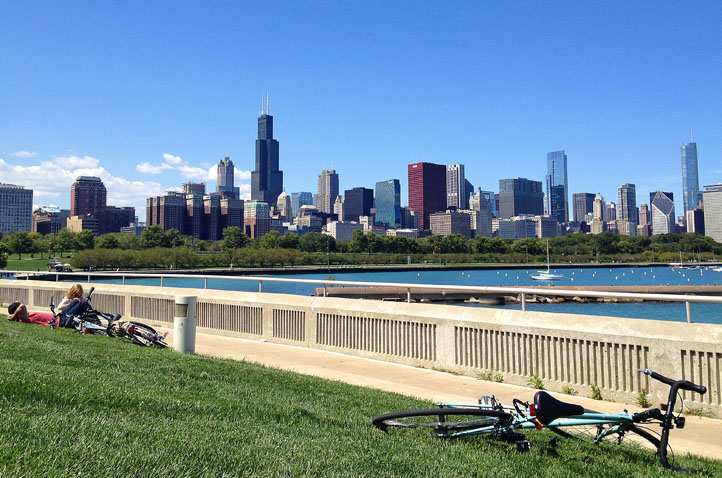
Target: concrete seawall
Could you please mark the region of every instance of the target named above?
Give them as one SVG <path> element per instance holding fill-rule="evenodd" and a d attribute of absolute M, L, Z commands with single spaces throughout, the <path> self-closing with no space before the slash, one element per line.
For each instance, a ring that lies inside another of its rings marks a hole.
<path fill-rule="evenodd" d="M 636 372 L 636 368 L 650 368 L 673 378 L 682 378 L 708 386 L 709 392 L 705 396 L 684 392 L 686 406 L 722 416 L 722 325 L 695 324 L 483 308 L 470 308 L 433 304 L 405 303 L 228 291 L 97 284 L 92 301 L 98 309 L 168 327 L 173 321 L 175 295 L 197 294 L 196 315 L 199 332 L 258 340 L 330 351 L 421 367 L 450 371 L 471 376 L 487 372 L 500 373 L 506 383 L 525 385 L 533 374 L 542 380 L 548 390 L 559 391 L 566 385 L 589 397 L 591 386 L 599 387 L 604 399 L 633 403 L 642 388 L 648 391 L 653 402 L 664 401 L 669 388 Z M 0 300 L 5 304 L 18 299 L 34 310 L 46 310 L 52 296 L 58 303 L 69 284 L 35 281 L 0 280 Z"/>
<path fill-rule="evenodd" d="M 520 299 L 517 294 L 504 294 L 496 292 L 473 291 L 448 289 L 438 291 L 413 287 L 408 288 L 396 287 L 326 287 L 325 297 L 338 297 L 377 300 L 406 300 L 409 292 L 412 301 L 461 301 L 474 299 L 486 303 L 502 304 L 506 302 L 516 302 Z M 544 297 L 540 296 L 538 300 L 554 302 L 570 301 L 585 302 L 597 301 L 602 302 L 609 299 L 595 298 L 585 298 L 582 293 L 586 291 L 621 293 L 668 294 L 715 296 L 722 296 L 722 286 L 674 286 L 664 285 L 662 286 L 566 286 L 562 287 L 548 286 L 524 286 L 528 289 L 536 289 L 544 293 Z M 556 296 L 551 293 L 555 288 L 580 291 L 580 296 L 576 297 L 562 296 Z M 324 297 L 324 288 L 318 286 L 315 290 L 315 296 Z M 536 301 L 534 297 L 528 301 Z"/>

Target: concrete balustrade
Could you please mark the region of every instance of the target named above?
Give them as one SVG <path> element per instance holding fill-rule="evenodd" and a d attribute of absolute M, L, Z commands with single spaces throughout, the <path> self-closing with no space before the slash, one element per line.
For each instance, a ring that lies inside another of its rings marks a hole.
<path fill-rule="evenodd" d="M 722 416 L 722 326 L 541 312 L 524 312 L 506 309 L 392 302 L 231 291 L 95 284 L 93 303 L 98 309 L 156 325 L 172 327 L 175 295 L 196 295 L 195 315 L 198 332 L 254 339 L 331 351 L 475 376 L 483 372 L 500 373 L 506 383 L 526 385 L 531 375 L 536 375 L 549 390 L 558 391 L 567 386 L 586 396 L 591 395 L 591 386 L 597 386 L 605 399 L 634 403 L 641 389 L 645 388 L 652 403 L 665 402 L 669 388 L 636 372 L 636 368 L 649 368 L 672 378 L 684 378 L 708 387 L 707 395 L 684 392 L 685 406 Z M 13 300 L 22 300 L 33 310 L 47 310 L 51 295 L 58 304 L 69 284 L 35 281 L 0 280 L 0 300 L 6 305 Z M 479 395 L 484 393 L 484 381 L 478 384 Z"/>

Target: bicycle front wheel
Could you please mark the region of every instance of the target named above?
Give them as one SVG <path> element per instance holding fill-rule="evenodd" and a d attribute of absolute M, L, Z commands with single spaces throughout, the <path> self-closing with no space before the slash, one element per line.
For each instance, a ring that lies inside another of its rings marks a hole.
<path fill-rule="evenodd" d="M 512 421 L 512 416 L 504 411 L 470 408 L 436 408 L 434 409 L 423 409 L 394 412 L 378 415 L 372 419 L 372 424 L 382 430 L 386 431 L 390 428 L 409 429 L 420 428 L 433 430 L 438 437 L 451 437 L 478 429 L 480 433 L 491 433 L 499 423 L 506 424 Z"/>
<path fill-rule="evenodd" d="M 563 437 L 581 439 L 596 442 L 603 441 L 615 441 L 620 442 L 628 437 L 630 441 L 639 444 L 644 444 L 645 441 L 650 443 L 654 449 L 658 449 L 660 445 L 659 437 L 647 430 L 636 425 L 631 425 L 619 428 L 618 424 L 610 423 L 609 424 L 593 425 L 577 425 L 567 426 L 563 425 L 557 426 L 546 426 L 549 430 Z M 617 427 L 618 431 L 611 433 L 606 433 L 611 429 L 616 429 Z"/>

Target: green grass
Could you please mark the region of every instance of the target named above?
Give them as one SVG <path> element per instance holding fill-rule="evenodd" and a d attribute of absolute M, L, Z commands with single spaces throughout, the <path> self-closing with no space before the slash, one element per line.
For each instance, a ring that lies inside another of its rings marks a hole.
<path fill-rule="evenodd" d="M 15 260 L 9 258 L 7 262 L 6 270 L 31 271 L 46 271 L 46 265 L 48 261 L 47 259 L 25 259 L 21 260 L 13 259 Z"/>
<path fill-rule="evenodd" d="M 553 434 L 547 431 L 526 433 L 533 445 L 530 453 L 516 453 L 514 445 L 481 437 L 452 440 L 433 439 L 424 433 L 383 433 L 370 425 L 371 416 L 391 410 L 426 407 L 431 404 L 396 395 L 239 362 L 181 355 L 172 351 L 141 348 L 118 339 L 80 335 L 74 332 L 0 320 L 0 477 L 29 476 L 57 477 L 74 476 L 162 476 L 185 477 L 208 476 L 607 476 L 677 476 L 661 468 L 652 452 L 633 447 L 562 440 L 553 448 Z M 722 463 L 681 457 L 677 464 L 698 470 L 707 476 L 722 476 Z"/>

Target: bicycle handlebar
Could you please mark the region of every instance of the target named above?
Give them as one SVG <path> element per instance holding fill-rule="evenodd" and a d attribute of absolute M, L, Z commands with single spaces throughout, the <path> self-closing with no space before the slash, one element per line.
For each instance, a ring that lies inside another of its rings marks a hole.
<path fill-rule="evenodd" d="M 678 385 L 677 388 L 687 390 L 701 394 L 705 394 L 707 392 L 707 388 L 705 386 L 696 384 L 687 380 L 682 380 L 676 381 L 662 375 L 649 369 L 638 369 L 638 371 L 666 384 L 672 386 Z"/>

